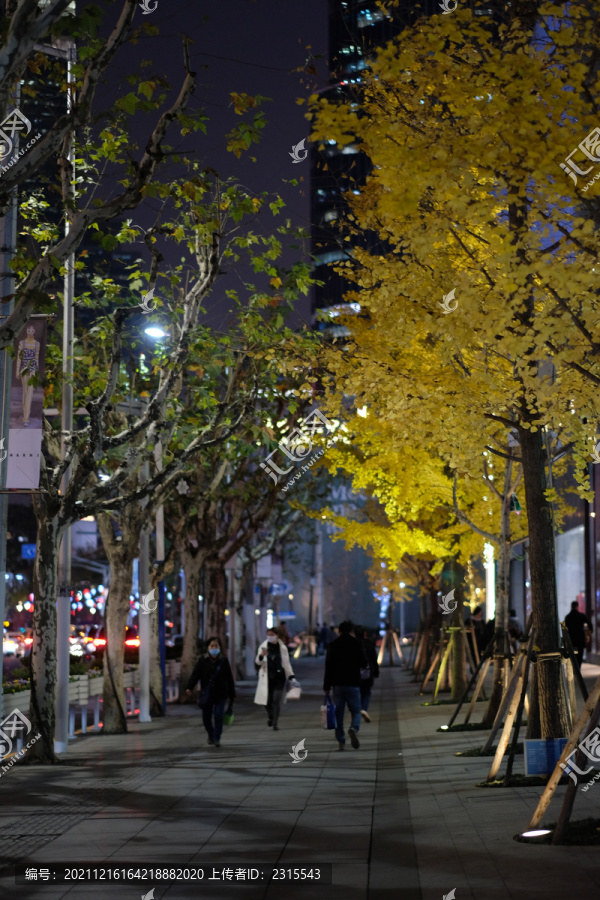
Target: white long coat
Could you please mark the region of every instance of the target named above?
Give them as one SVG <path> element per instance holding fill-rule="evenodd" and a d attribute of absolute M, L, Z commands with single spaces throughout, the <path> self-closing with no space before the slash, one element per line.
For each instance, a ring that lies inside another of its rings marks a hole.
<path fill-rule="evenodd" d="M 255 663 L 260 666 L 258 677 L 258 681 L 257 688 L 255 693 L 254 702 L 259 705 L 266 706 L 268 701 L 268 675 L 267 666 L 268 666 L 266 653 L 268 645 L 268 641 L 266 640 L 259 646 L 255 660 Z M 281 653 L 282 666 L 287 678 L 294 675 L 290 662 L 288 650 L 285 644 L 280 640 L 278 640 Z M 288 700 L 284 691 L 284 703 Z M 260 656 L 264 654 L 264 658 L 261 663 Z"/>

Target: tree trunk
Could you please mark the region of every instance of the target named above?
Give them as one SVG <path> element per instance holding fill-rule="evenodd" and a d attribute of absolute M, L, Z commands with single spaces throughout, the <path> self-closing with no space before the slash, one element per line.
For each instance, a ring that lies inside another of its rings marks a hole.
<path fill-rule="evenodd" d="M 542 735 L 541 733 L 539 701 L 537 674 L 537 665 L 531 665 L 530 670 L 530 701 L 526 737 L 529 739 L 540 739 Z"/>
<path fill-rule="evenodd" d="M 119 561 L 109 559 L 111 565 L 110 586 L 105 612 L 106 645 L 104 657 L 103 706 L 103 734 L 118 734 L 127 732 L 127 720 L 125 708 L 123 678 L 126 624 L 130 608 L 130 597 L 132 581 L 133 558 L 123 559 L 119 553 Z"/>
<path fill-rule="evenodd" d="M 199 611 L 198 600 L 200 592 L 201 560 L 187 551 L 182 551 L 180 558 L 185 574 L 185 580 L 186 588 L 184 601 L 185 607 L 185 626 L 183 640 L 179 694 L 179 703 L 183 702 L 185 698 L 185 690 L 188 682 L 198 658 L 197 644 L 199 631 Z"/>
<path fill-rule="evenodd" d="M 224 648 L 226 645 L 226 634 L 225 611 L 227 604 L 227 583 L 225 569 L 221 561 L 214 561 L 209 564 L 209 590 L 208 601 L 206 638 L 217 636 L 221 641 Z"/>
<path fill-rule="evenodd" d="M 232 577 L 232 607 L 230 615 L 235 617 L 234 633 L 235 641 L 235 664 L 234 679 L 244 679 L 245 628 L 244 615 L 244 584 L 243 580 L 245 569 L 237 569 L 231 573 Z"/>
<path fill-rule="evenodd" d="M 551 506 L 545 495 L 546 485 L 545 461 L 541 430 L 533 431 L 519 427 L 519 432 L 529 530 L 529 554 L 533 623 L 536 631 L 535 644 L 539 648 L 536 679 L 540 712 L 541 737 L 546 739 L 564 737 L 569 733 L 567 709 L 562 678 L 562 666 L 559 648 L 559 627 L 555 573 L 554 537 Z"/>
<path fill-rule="evenodd" d="M 48 518 L 45 503 L 34 495 L 34 508 L 37 520 L 37 533 L 33 583 L 34 595 L 33 620 L 33 639 L 31 659 L 31 702 L 29 715 L 32 723 L 32 734 L 42 736 L 26 754 L 27 761 L 38 763 L 57 763 L 58 759 L 54 752 L 55 717 L 57 616 L 56 610 L 58 553 L 60 535 L 56 520 Z"/>
<path fill-rule="evenodd" d="M 459 702 L 464 693 L 467 686 L 465 634 L 463 627 L 464 609 L 463 580 L 456 586 L 457 600 L 457 605 L 452 614 L 452 628 L 450 640 L 451 644 L 451 700 Z"/>

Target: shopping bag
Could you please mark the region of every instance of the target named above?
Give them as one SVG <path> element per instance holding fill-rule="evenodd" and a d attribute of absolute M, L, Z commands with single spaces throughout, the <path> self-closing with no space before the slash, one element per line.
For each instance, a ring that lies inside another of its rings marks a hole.
<path fill-rule="evenodd" d="M 288 700 L 300 699 L 302 691 L 300 683 L 294 678 L 288 682 L 287 692 L 286 696 Z"/>
<path fill-rule="evenodd" d="M 223 719 L 224 724 L 229 726 L 233 723 L 234 719 L 234 712 L 229 710 L 224 714 Z"/>

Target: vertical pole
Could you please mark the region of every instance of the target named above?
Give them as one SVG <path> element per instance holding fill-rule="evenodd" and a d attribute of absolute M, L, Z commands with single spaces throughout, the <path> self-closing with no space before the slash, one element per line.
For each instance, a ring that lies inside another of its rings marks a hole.
<path fill-rule="evenodd" d="M 180 597 L 181 601 L 180 608 L 180 618 L 181 622 L 180 627 L 180 634 L 185 634 L 185 607 L 186 583 L 185 572 L 183 568 L 180 568 Z"/>
<path fill-rule="evenodd" d="M 317 609 L 318 623 L 321 625 L 325 624 L 323 617 L 323 534 L 320 522 L 316 521 L 315 525 L 317 534 L 316 555 L 316 577 L 317 599 Z"/>
<path fill-rule="evenodd" d="M 166 636 L 165 623 L 166 613 L 165 609 L 166 597 L 165 581 L 161 579 L 158 585 L 159 594 L 157 611 L 158 615 L 158 630 L 159 654 L 162 688 L 161 699 L 163 714 L 166 714 L 166 702 L 167 698 L 166 691 Z M 156 515 L 156 560 L 159 565 L 163 563 L 165 558 L 164 523 L 164 508 L 162 504 L 158 509 Z M 155 464 L 158 471 L 162 469 L 162 443 L 157 441 L 154 451 Z"/>
<path fill-rule="evenodd" d="M 237 614 L 235 592 L 234 586 L 235 572 L 233 568 L 229 568 L 226 572 L 226 577 L 228 577 L 228 591 L 229 597 L 228 601 L 229 611 L 229 660 L 234 680 L 236 679 L 236 618 Z"/>
<path fill-rule="evenodd" d="M 10 265 L 16 249 L 17 195 L 16 190 L 13 195 L 10 207 L 4 217 L 0 219 L 0 315 L 7 316 L 13 311 L 14 303 L 12 299 L 3 303 L 2 298 L 14 295 L 14 279 Z M 12 368 L 12 360 L 4 350 L 0 355 L 0 488 L 5 491 L 8 459 L 8 446 Z M 9 494 L 0 492 L 0 633 L 3 634 L 3 624 L 5 616 L 6 564 L 6 549 Z M 0 672 L 3 664 L 3 647 L 0 642 Z M 2 694 L 0 690 L 0 721 L 2 718 Z"/>
<path fill-rule="evenodd" d="M 57 672 L 56 697 L 55 753 L 63 753 L 67 751 L 69 732 L 69 706 L 68 702 L 69 680 L 69 656 L 71 578 L 71 527 L 64 530 L 60 544 L 57 601 Z M 73 367 L 74 312 L 75 274 L 74 253 L 66 261 L 66 272 L 64 278 L 63 323 L 63 367 L 61 456 L 64 460 L 69 446 L 68 439 L 73 431 L 73 390 L 72 385 Z M 69 47 L 67 59 L 67 83 L 73 82 L 72 66 L 75 61 L 75 47 Z M 73 180 L 75 158 L 72 132 L 66 153 Z M 71 472 L 70 466 L 64 473 L 61 484 L 61 493 L 63 497 L 69 485 Z M 73 101 L 72 93 L 67 90 L 67 111 L 71 112 Z M 66 216 L 65 233 L 69 234 L 70 220 L 68 212 Z M 73 190 L 72 183 L 69 192 Z"/>
<path fill-rule="evenodd" d="M 139 713 L 139 722 L 150 722 L 150 666 L 151 644 L 151 628 L 150 615 L 145 615 L 140 612 L 138 616 L 140 645 L 139 654 L 140 700 Z M 139 569 L 140 597 L 149 593 L 150 589 L 149 531 L 143 527 L 140 537 Z M 149 481 L 149 463 L 146 459 L 142 467 L 142 481 Z M 146 499 L 142 505 L 148 504 Z"/>
<path fill-rule="evenodd" d="M 400 636 L 401 642 L 404 638 L 405 634 L 405 602 L 403 597 L 399 602 L 400 610 Z"/>
<path fill-rule="evenodd" d="M 496 597 L 494 550 L 493 544 L 486 543 L 484 546 L 484 553 L 486 580 L 486 593 L 485 616 L 485 620 L 489 621 L 495 617 Z"/>

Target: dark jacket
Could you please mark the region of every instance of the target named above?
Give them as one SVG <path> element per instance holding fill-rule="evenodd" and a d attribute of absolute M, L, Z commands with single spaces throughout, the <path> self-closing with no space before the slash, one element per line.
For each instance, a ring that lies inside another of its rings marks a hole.
<path fill-rule="evenodd" d="M 201 657 L 198 661 L 187 684 L 187 690 L 192 690 L 199 681 L 202 689 L 206 689 L 213 678 L 210 691 L 211 697 L 216 703 L 228 699 L 232 703 L 236 698 L 235 685 L 229 661 L 222 653 L 214 661 L 209 655 Z"/>
<path fill-rule="evenodd" d="M 361 680 L 361 689 L 367 686 L 372 687 L 374 679 L 375 678 L 379 677 L 379 667 L 377 659 L 377 652 L 374 642 L 367 638 L 361 640 L 362 647 L 366 657 L 371 674 L 369 678 Z"/>
<path fill-rule="evenodd" d="M 326 654 L 324 682 L 323 686 L 326 693 L 333 686 L 342 686 L 361 687 L 360 669 L 367 666 L 366 657 L 360 641 L 349 634 L 342 634 L 330 643 Z"/>
<path fill-rule="evenodd" d="M 588 617 L 584 614 L 577 610 L 572 610 L 565 618 L 565 623 L 568 630 L 572 645 L 576 649 L 581 650 L 585 648 L 585 637 L 584 624 L 587 624 L 590 630 L 593 631 L 593 627 Z"/>

